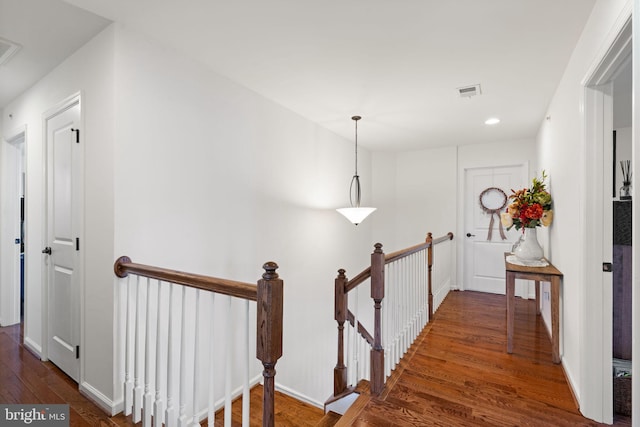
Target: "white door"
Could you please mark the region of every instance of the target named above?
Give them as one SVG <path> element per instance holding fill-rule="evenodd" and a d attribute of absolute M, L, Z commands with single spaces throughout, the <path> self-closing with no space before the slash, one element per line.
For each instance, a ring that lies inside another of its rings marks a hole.
<path fill-rule="evenodd" d="M 47 207 L 46 230 L 47 241 L 43 250 L 46 265 L 48 324 L 48 358 L 77 382 L 79 377 L 80 300 L 79 243 L 81 210 L 80 197 L 81 173 L 81 159 L 79 147 L 80 104 L 78 98 L 74 98 L 71 102 L 46 118 L 47 180 Z"/>
<path fill-rule="evenodd" d="M 513 166 L 465 169 L 465 178 L 464 237 L 464 289 L 499 294 L 505 294 L 505 280 L 504 253 L 510 251 L 514 243 L 521 234 L 513 228 L 509 231 L 503 229 L 506 240 L 502 239 L 500 232 L 500 220 L 498 212 L 491 214 L 488 210 L 497 210 L 513 191 L 527 186 L 527 174 L 528 168 L 526 164 Z M 516 295 L 527 297 L 528 290 L 524 289 L 524 285 L 519 281 L 516 285 Z M 489 240 L 489 235 L 492 215 L 494 221 Z M 505 211 L 506 205 L 499 210 Z"/>

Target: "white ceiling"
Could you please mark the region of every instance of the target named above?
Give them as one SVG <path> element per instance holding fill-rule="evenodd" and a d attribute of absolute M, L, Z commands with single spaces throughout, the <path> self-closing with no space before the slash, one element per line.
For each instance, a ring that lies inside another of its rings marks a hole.
<path fill-rule="evenodd" d="M 0 38 L 7 39 L 22 46 L 4 65 L 0 65 L 0 110 L 6 105 L 47 74 L 67 57 L 107 26 L 110 21 L 58 0 L 0 0 Z"/>
<path fill-rule="evenodd" d="M 546 109 L 594 3 L 590 0 L 328 0 L 312 2 L 301 0 L 189 0 L 65 0 L 70 3 L 152 37 L 204 63 L 217 72 L 350 140 L 353 136 L 352 114 L 364 116 L 359 125 L 359 143 L 373 150 L 407 150 L 438 146 L 533 138 L 546 113 Z M 31 38 L 28 33 L 14 39 L 26 47 L 10 61 L 10 65 L 32 45 L 51 44 L 51 36 L 67 31 L 59 26 L 47 30 L 47 25 L 66 18 L 60 12 L 48 11 L 49 22 L 35 22 L 19 6 L 27 4 L 37 8 L 67 7 L 58 0 L 0 0 L 0 37 L 12 38 L 12 33 L 4 35 L 7 23 L 39 35 Z M 470 99 L 459 98 L 456 88 L 480 83 L 483 94 Z M 99 29 L 105 22 L 85 13 L 79 25 Z M 484 126 L 484 119 L 498 116 L 503 121 L 494 127 Z M 6 17 L 4 9 L 9 4 L 20 13 L 14 18 Z M 91 36 L 87 28 L 75 41 Z M 41 37 L 44 28 L 49 37 Z"/>

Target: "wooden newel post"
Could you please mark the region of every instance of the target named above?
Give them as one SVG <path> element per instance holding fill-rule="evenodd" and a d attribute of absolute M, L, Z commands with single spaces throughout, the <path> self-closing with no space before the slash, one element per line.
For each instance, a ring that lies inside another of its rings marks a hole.
<path fill-rule="evenodd" d="M 337 363 L 334 369 L 334 396 L 337 396 L 347 389 L 347 370 L 344 361 L 344 324 L 347 319 L 348 307 L 348 296 L 344 289 L 347 282 L 344 269 L 339 269 L 337 278 L 335 280 L 335 319 L 338 324 L 338 340 Z"/>
<path fill-rule="evenodd" d="M 381 303 L 384 297 L 385 290 L 384 275 L 385 256 L 382 250 L 382 244 L 376 242 L 374 251 L 371 256 L 371 297 L 374 301 L 374 343 L 371 352 L 371 372 L 370 376 L 371 380 L 371 392 L 377 396 L 384 390 L 384 350 L 382 346 L 382 340 Z"/>
<path fill-rule="evenodd" d="M 257 285 L 257 339 L 256 356 L 262 363 L 264 368 L 263 373 L 263 407 L 262 426 L 274 427 L 274 409 L 276 362 L 282 355 L 283 307 L 283 282 L 279 277 L 276 271 L 278 265 L 273 262 L 268 262 L 263 265 L 265 272 Z"/>
<path fill-rule="evenodd" d="M 428 232 L 426 239 L 426 243 L 429 244 L 427 251 L 427 264 L 428 268 L 427 272 L 428 292 L 428 321 L 431 321 L 433 316 L 433 299 L 432 278 L 433 256 L 433 240 L 432 233 Z"/>

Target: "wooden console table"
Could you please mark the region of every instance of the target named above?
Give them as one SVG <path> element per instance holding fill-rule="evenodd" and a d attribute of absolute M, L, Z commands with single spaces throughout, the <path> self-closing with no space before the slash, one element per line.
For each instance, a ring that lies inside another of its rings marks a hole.
<path fill-rule="evenodd" d="M 559 301 L 560 287 L 563 274 L 550 263 L 545 267 L 536 267 L 522 266 L 510 263 L 506 261 L 507 256 L 511 253 L 505 253 L 506 286 L 507 312 L 507 353 L 513 353 L 513 343 L 515 312 L 515 279 L 535 280 L 535 291 L 536 313 L 540 316 L 540 281 L 549 282 L 551 290 L 551 326 L 552 357 L 554 363 L 560 363 L 559 340 Z"/>

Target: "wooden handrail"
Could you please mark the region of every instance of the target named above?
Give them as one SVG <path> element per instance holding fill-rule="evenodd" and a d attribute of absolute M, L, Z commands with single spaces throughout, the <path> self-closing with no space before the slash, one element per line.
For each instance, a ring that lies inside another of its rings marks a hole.
<path fill-rule="evenodd" d="M 432 233 L 428 233 L 425 242 L 385 255 L 382 250 L 382 244 L 376 242 L 374 251 L 371 255 L 371 265 L 350 280 L 346 277 L 344 268 L 338 271 L 338 276 L 335 280 L 335 319 L 338 324 L 338 361 L 334 369 L 334 397 L 341 395 L 348 389 L 346 367 L 344 361 L 344 323 L 348 321 L 367 342 L 371 347 L 371 362 L 370 389 L 373 394 L 379 395 L 384 390 L 384 351 L 381 344 L 382 323 L 381 314 L 381 304 L 385 294 L 384 271 L 384 266 L 418 252 L 427 249 L 425 262 L 427 266 L 428 304 L 428 319 L 432 319 L 433 311 L 432 277 L 433 257 L 433 246 L 454 238 L 453 232 L 449 232 L 445 235 L 434 239 Z M 356 328 L 354 315 L 348 310 L 348 293 L 370 278 L 371 296 L 374 302 L 374 332 L 373 337 L 359 321 Z"/>
<path fill-rule="evenodd" d="M 127 277 L 130 273 L 145 277 L 198 289 L 236 297 L 257 302 L 256 317 L 257 322 L 256 339 L 256 358 L 260 360 L 263 366 L 263 406 L 262 423 L 263 427 L 273 427 L 275 423 L 275 366 L 278 360 L 282 356 L 283 340 L 283 281 L 276 272 L 278 265 L 273 262 L 268 262 L 263 265 L 264 273 L 256 285 L 248 283 L 206 276 L 146 265 L 133 263 L 129 257 L 123 255 L 114 262 L 114 271 L 116 276 L 122 278 Z"/>
<path fill-rule="evenodd" d="M 438 238 L 432 239 L 432 245 L 435 245 L 443 242 L 449 240 L 453 240 L 454 236 L 455 235 L 451 232 L 448 232 L 447 234 Z"/>
<path fill-rule="evenodd" d="M 414 253 L 418 252 L 431 246 L 433 244 L 430 242 L 424 242 L 426 243 L 421 243 L 408 248 L 407 248 L 385 255 L 385 265 L 408 256 Z"/>
<path fill-rule="evenodd" d="M 209 291 L 253 301 L 257 301 L 257 286 L 253 284 L 189 273 L 141 264 L 133 263 L 130 258 L 126 256 L 122 256 L 115 261 L 114 270 L 116 276 L 122 278 L 126 277 L 130 273 L 159 280 L 178 284 L 198 289 Z"/>
<path fill-rule="evenodd" d="M 447 233 L 447 234 L 437 238 L 429 240 L 429 239 L 425 242 L 385 255 L 385 265 L 410 255 L 424 249 L 431 247 L 448 240 L 452 240 L 454 236 L 452 232 Z M 345 288 L 345 292 L 349 292 L 372 276 L 371 275 L 371 266 L 370 265 L 346 283 Z M 432 233 L 428 233 L 430 237 Z"/>
<path fill-rule="evenodd" d="M 371 267 L 369 266 L 352 279 L 347 282 L 345 286 L 345 292 L 349 292 L 360 284 L 364 282 L 366 280 L 371 276 Z"/>
<path fill-rule="evenodd" d="M 363 324 L 358 321 L 358 325 L 357 330 L 360 335 L 366 340 L 369 345 L 373 346 L 374 342 L 374 338 L 373 337 L 364 326 Z M 347 319 L 352 326 L 355 327 L 355 315 L 349 310 L 348 309 Z"/>

